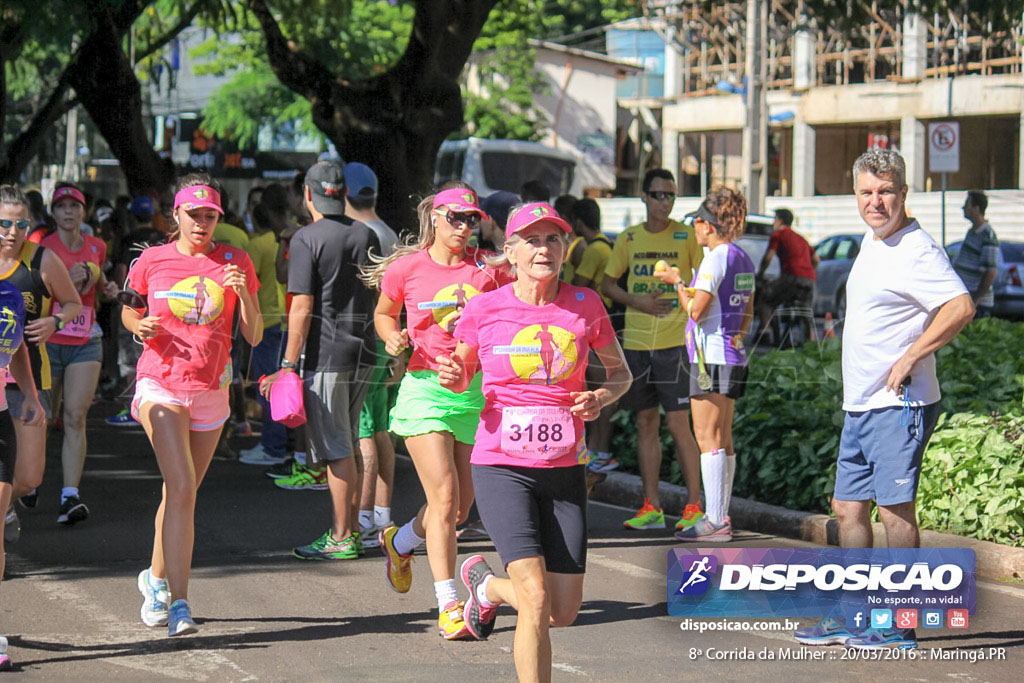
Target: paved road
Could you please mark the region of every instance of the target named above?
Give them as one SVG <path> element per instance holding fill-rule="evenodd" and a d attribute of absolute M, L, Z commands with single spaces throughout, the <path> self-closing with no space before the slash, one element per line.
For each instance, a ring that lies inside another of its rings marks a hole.
<path fill-rule="evenodd" d="M 495 632 L 488 641 L 445 643 L 434 632 L 432 586 L 425 557 L 418 558 L 412 592 L 401 597 L 387 588 L 379 555 L 349 562 L 313 563 L 292 559 L 289 548 L 317 537 L 327 526 L 327 493 L 278 491 L 259 469 L 216 459 L 200 494 L 191 600 L 201 629 L 196 636 L 173 640 L 140 624 L 135 576 L 147 563 L 161 479 L 142 431 L 104 429 L 102 405 L 90 425 L 90 455 L 82 491 L 94 515 L 72 530 L 55 525 L 59 484 L 59 437 L 52 440 L 45 487 L 38 509 L 23 517 L 22 541 L 8 549 L 8 578 L 0 589 L 0 633 L 8 635 L 17 668 L 28 678 L 97 680 L 169 678 L 218 681 L 302 679 L 445 680 L 512 680 L 513 611 L 501 608 Z M 627 511 L 601 504 L 591 504 L 591 540 L 585 602 L 576 626 L 553 633 L 557 680 L 781 679 L 817 681 L 843 678 L 913 680 L 1017 680 L 1024 661 L 1024 587 L 983 584 L 970 630 L 955 640 L 945 630 L 921 634 L 921 648 L 955 648 L 962 655 L 987 647 L 1005 648 L 1006 660 L 882 662 L 843 661 L 841 649 L 801 649 L 785 632 L 706 634 L 682 633 L 679 620 L 665 615 L 666 552 L 674 545 L 666 533 L 625 534 L 620 525 Z M 403 460 L 399 466 L 395 518 L 405 520 L 423 499 L 410 464 Z M 737 544 L 751 547 L 807 545 L 786 539 L 741 532 Z M 723 652 L 773 654 L 775 661 L 708 659 L 708 647 Z M 479 541 L 460 545 L 460 553 L 482 552 L 497 565 L 492 546 Z M 825 661 L 778 661 L 812 650 L 826 655 Z M 702 651 L 691 660 L 691 647 Z"/>

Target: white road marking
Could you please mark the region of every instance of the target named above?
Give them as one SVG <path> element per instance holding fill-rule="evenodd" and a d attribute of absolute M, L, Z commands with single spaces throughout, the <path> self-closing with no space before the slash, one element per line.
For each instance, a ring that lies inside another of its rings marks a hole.
<path fill-rule="evenodd" d="M 188 680 L 224 679 L 226 667 L 236 676 L 246 681 L 258 680 L 256 676 L 247 672 L 221 653 L 207 649 L 167 652 L 155 652 L 145 643 L 132 642 L 141 631 L 138 622 L 129 622 L 107 611 L 75 583 L 53 576 L 39 575 L 30 583 L 52 600 L 59 600 L 63 605 L 71 606 L 89 618 L 97 627 L 90 636 L 76 635 L 72 648 L 80 644 L 82 650 L 67 650 L 64 654 L 88 653 L 92 647 L 116 645 L 140 650 L 140 655 L 101 658 L 105 662 L 151 675 Z M 49 636 L 55 642 L 68 642 L 67 633 Z M 202 629 L 206 635 L 226 635 L 224 630 Z M 250 629 L 229 629 L 235 633 L 255 630 Z M 158 628 L 152 632 L 163 632 Z"/>
<path fill-rule="evenodd" d="M 589 674 L 582 670 L 576 667 L 567 664 L 553 663 L 552 668 L 557 670 L 576 675 L 582 676 L 589 677 Z"/>
<path fill-rule="evenodd" d="M 651 580 L 656 580 L 664 583 L 666 579 L 664 572 L 658 572 L 648 569 L 626 562 L 609 558 L 600 554 L 590 551 L 587 556 L 588 562 L 615 571 L 626 574 L 635 578 Z"/>

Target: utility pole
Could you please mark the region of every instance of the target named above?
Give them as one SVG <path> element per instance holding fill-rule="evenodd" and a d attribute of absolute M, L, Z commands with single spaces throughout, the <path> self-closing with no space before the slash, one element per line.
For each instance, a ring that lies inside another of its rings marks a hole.
<path fill-rule="evenodd" d="M 748 210 L 752 213 L 761 213 L 767 188 L 767 120 L 764 90 L 764 52 L 767 25 L 766 6 L 764 0 L 747 0 L 745 73 L 747 81 L 746 88 L 746 123 L 743 133 L 742 151 L 744 191 L 748 202 Z"/>

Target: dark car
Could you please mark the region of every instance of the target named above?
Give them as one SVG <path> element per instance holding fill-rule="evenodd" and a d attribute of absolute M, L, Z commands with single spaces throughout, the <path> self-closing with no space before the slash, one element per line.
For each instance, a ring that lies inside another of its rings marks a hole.
<path fill-rule="evenodd" d="M 998 274 L 993 285 L 994 303 L 993 315 L 1006 318 L 1019 319 L 1024 317 L 1024 284 L 1021 279 L 1024 275 L 1024 243 L 1001 241 L 999 247 Z M 947 245 L 946 249 L 951 261 L 955 261 L 962 244 L 962 240 Z"/>
<path fill-rule="evenodd" d="M 853 263 L 859 252 L 863 234 L 840 234 L 831 236 L 819 242 L 815 249 L 820 261 L 815 270 L 816 276 L 816 289 L 813 307 L 816 315 L 823 316 L 830 312 L 836 321 L 845 319 L 846 305 L 846 285 Z"/>

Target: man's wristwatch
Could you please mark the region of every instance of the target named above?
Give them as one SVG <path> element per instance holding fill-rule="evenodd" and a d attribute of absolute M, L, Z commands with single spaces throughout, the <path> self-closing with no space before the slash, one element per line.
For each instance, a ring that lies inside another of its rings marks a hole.
<path fill-rule="evenodd" d="M 61 331 L 65 327 L 66 323 L 63 319 L 56 315 L 52 316 L 55 320 L 56 324 L 56 331 Z"/>
<path fill-rule="evenodd" d="M 283 369 L 297 370 L 298 367 L 297 363 L 292 362 L 286 359 L 283 359 L 280 364 L 280 368 Z"/>

